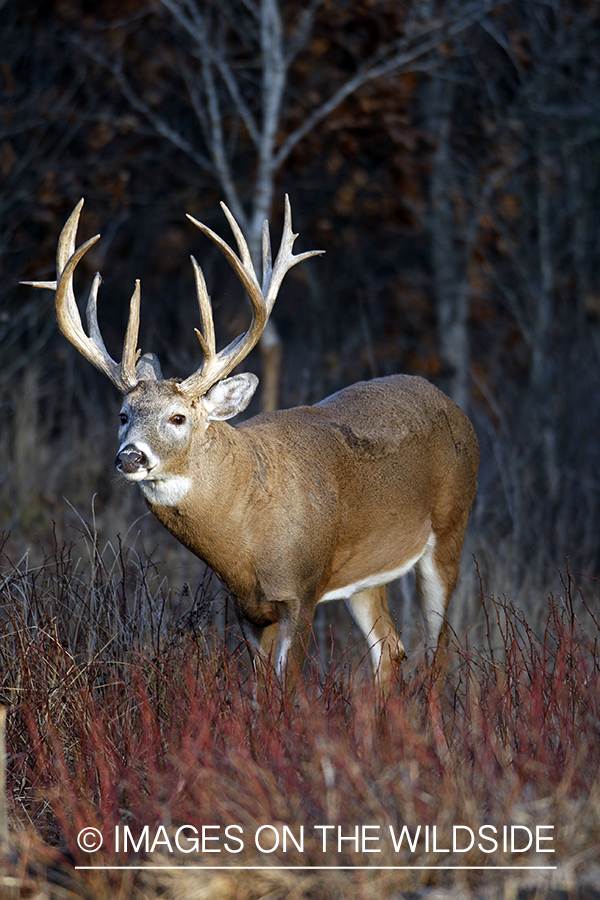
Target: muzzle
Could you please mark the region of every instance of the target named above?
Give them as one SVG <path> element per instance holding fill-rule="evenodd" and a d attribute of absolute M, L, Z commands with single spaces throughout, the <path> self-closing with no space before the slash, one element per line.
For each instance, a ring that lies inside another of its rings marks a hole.
<path fill-rule="evenodd" d="M 149 461 L 146 455 L 132 444 L 128 444 L 119 451 L 115 458 L 115 467 L 121 472 L 125 474 L 133 474 L 137 472 L 141 469 L 148 468 Z"/>

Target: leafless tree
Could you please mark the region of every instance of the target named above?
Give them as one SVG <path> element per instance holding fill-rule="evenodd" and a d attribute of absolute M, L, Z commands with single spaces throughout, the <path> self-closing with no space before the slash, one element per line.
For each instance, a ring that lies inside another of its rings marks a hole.
<path fill-rule="evenodd" d="M 486 30 L 505 58 L 495 89 L 504 96 L 503 113 L 496 121 L 495 160 L 480 158 L 484 167 L 495 168 L 497 174 L 485 212 L 489 236 L 482 264 L 491 274 L 491 286 L 522 339 L 521 362 L 527 377 L 519 391 L 513 390 L 510 371 L 494 372 L 499 401 L 493 405 L 499 426 L 495 448 L 511 518 L 514 558 L 541 571 L 573 550 L 575 528 L 582 558 L 594 543 L 589 523 L 597 516 L 598 482 L 592 471 L 591 448 L 583 454 L 581 440 L 597 414 L 596 392 L 590 389 L 595 363 L 594 352 L 600 331 L 591 286 L 598 273 L 596 231 L 591 224 L 598 215 L 599 184 L 595 162 L 600 146 L 600 129 L 598 125 L 600 74 L 592 48 L 597 38 L 597 10 L 575 4 L 534 2 L 518 6 L 520 40 L 514 31 L 503 31 L 501 22 L 485 22 Z M 581 508 L 594 512 L 580 516 Z M 522 573 L 513 572 L 515 584 Z M 583 401 L 582 388 L 589 393 Z"/>
<path fill-rule="evenodd" d="M 253 259 L 258 262 L 263 221 L 271 216 L 277 179 L 297 146 L 350 96 L 368 83 L 404 71 L 431 68 L 441 42 L 453 39 L 486 15 L 495 4 L 492 0 L 447 5 L 443 12 L 424 18 L 416 13 L 420 4 L 390 4 L 384 32 L 375 46 L 353 60 L 352 71 L 332 85 L 320 83 L 318 71 L 297 82 L 298 61 L 308 50 L 318 16 L 327 16 L 323 0 L 311 0 L 302 7 L 283 0 L 219 0 L 218 4 L 197 0 L 159 0 L 170 19 L 165 40 L 179 42 L 177 61 L 173 63 L 184 86 L 197 129 L 196 140 L 167 107 L 160 107 L 140 87 L 122 46 L 110 54 L 96 41 L 80 33 L 75 38 L 87 53 L 112 73 L 129 105 L 160 135 L 218 183 L 226 201 L 247 236 Z M 281 348 L 275 324 L 271 322 L 260 344 L 263 357 L 263 408 L 277 407 Z M 125 29 L 138 21 L 117 23 Z"/>

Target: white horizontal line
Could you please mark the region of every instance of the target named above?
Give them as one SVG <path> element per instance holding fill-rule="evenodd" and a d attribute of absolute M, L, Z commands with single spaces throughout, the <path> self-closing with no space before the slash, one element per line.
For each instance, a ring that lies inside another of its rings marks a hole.
<path fill-rule="evenodd" d="M 431 866 L 284 866 L 210 866 L 188 865 L 179 866 L 159 865 L 117 865 L 113 866 L 75 866 L 75 870 L 180 870 L 184 871 L 195 870 L 325 870 L 333 871 L 338 870 L 480 870 L 484 871 L 497 870 L 525 870 L 548 871 L 557 869 L 557 866 Z"/>

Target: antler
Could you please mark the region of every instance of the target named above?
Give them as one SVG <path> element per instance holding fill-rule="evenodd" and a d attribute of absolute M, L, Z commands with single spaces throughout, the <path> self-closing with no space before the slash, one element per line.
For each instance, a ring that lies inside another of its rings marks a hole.
<path fill-rule="evenodd" d="M 216 350 L 214 326 L 210 300 L 202 270 L 192 256 L 202 327 L 202 331 L 195 329 L 203 351 L 204 359 L 202 366 L 179 385 L 179 389 L 190 396 L 201 396 L 213 385 L 230 373 L 237 364 L 248 355 L 257 343 L 266 325 L 283 279 L 288 270 L 305 259 L 320 254 L 325 251 L 309 251 L 296 255 L 291 252 L 297 235 L 292 232 L 291 219 L 291 205 L 286 194 L 284 224 L 280 247 L 273 266 L 268 221 L 264 222 L 262 239 L 263 283 L 260 287 L 246 241 L 235 219 L 225 204 L 221 205 L 236 240 L 240 257 L 212 230 L 188 214 L 189 219 L 219 247 L 246 289 L 253 308 L 253 316 L 249 329 L 217 354 Z"/>
<path fill-rule="evenodd" d="M 204 355 L 203 363 L 197 371 L 180 383 L 179 389 L 188 396 L 199 397 L 231 371 L 256 345 L 266 325 L 283 279 L 288 270 L 301 261 L 325 251 L 309 251 L 296 255 L 291 251 L 297 235 L 292 232 L 290 201 L 286 194 L 284 225 L 280 247 L 274 265 L 272 261 L 268 221 L 264 222 L 262 246 L 263 266 L 263 283 L 260 287 L 252 262 L 247 243 L 235 219 L 225 204 L 221 204 L 237 243 L 240 257 L 212 230 L 192 217 L 187 217 L 219 247 L 245 287 L 254 308 L 250 328 L 217 354 L 211 305 L 203 273 L 196 260 L 192 257 L 202 330 L 195 329 Z M 87 305 L 87 320 L 89 336 L 84 331 L 73 289 L 73 273 L 80 260 L 101 235 L 96 235 L 76 250 L 75 245 L 77 228 L 83 203 L 83 198 L 75 208 L 60 234 L 57 252 L 57 282 L 22 282 L 32 286 L 54 290 L 56 314 L 60 330 L 70 343 L 93 365 L 106 375 L 122 393 L 126 393 L 137 384 L 136 363 L 141 353 L 137 348 L 140 307 L 140 282 L 136 280 L 136 286 L 130 302 L 130 313 L 120 363 L 115 362 L 107 351 L 99 329 L 97 315 L 97 296 L 101 278 L 98 272 L 94 277 Z"/>
<path fill-rule="evenodd" d="M 100 234 L 93 237 L 76 250 L 75 245 L 77 228 L 84 201 L 82 198 L 75 208 L 63 228 L 58 241 L 57 258 L 57 282 L 22 282 L 31 286 L 55 290 L 55 308 L 59 329 L 69 342 L 93 365 L 107 376 L 122 393 L 126 393 L 138 383 L 135 368 L 140 352 L 137 348 L 140 306 L 140 282 L 136 281 L 135 289 L 130 302 L 130 313 L 123 346 L 122 361 L 118 363 L 114 361 L 107 351 L 99 329 L 97 315 L 97 292 L 102 279 L 99 273 L 95 275 L 88 300 L 86 313 L 89 336 L 84 331 L 73 288 L 73 276 L 76 266 L 88 250 L 99 239 Z"/>

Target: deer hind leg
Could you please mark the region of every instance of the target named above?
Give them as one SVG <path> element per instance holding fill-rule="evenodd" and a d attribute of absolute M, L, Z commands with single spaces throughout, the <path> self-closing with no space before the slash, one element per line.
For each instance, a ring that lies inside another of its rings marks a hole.
<path fill-rule="evenodd" d="M 458 579 L 462 546 L 462 540 L 453 532 L 437 536 L 432 532 L 422 555 L 415 566 L 417 588 L 424 620 L 428 644 L 434 649 L 448 646 L 450 635 L 446 614 L 450 600 Z"/>
<path fill-rule="evenodd" d="M 369 652 L 376 681 L 385 696 L 389 693 L 396 669 L 406 657 L 406 653 L 389 611 L 386 594 L 386 586 L 382 586 L 358 592 L 345 601 L 354 620 L 361 630 L 365 638 Z"/>

